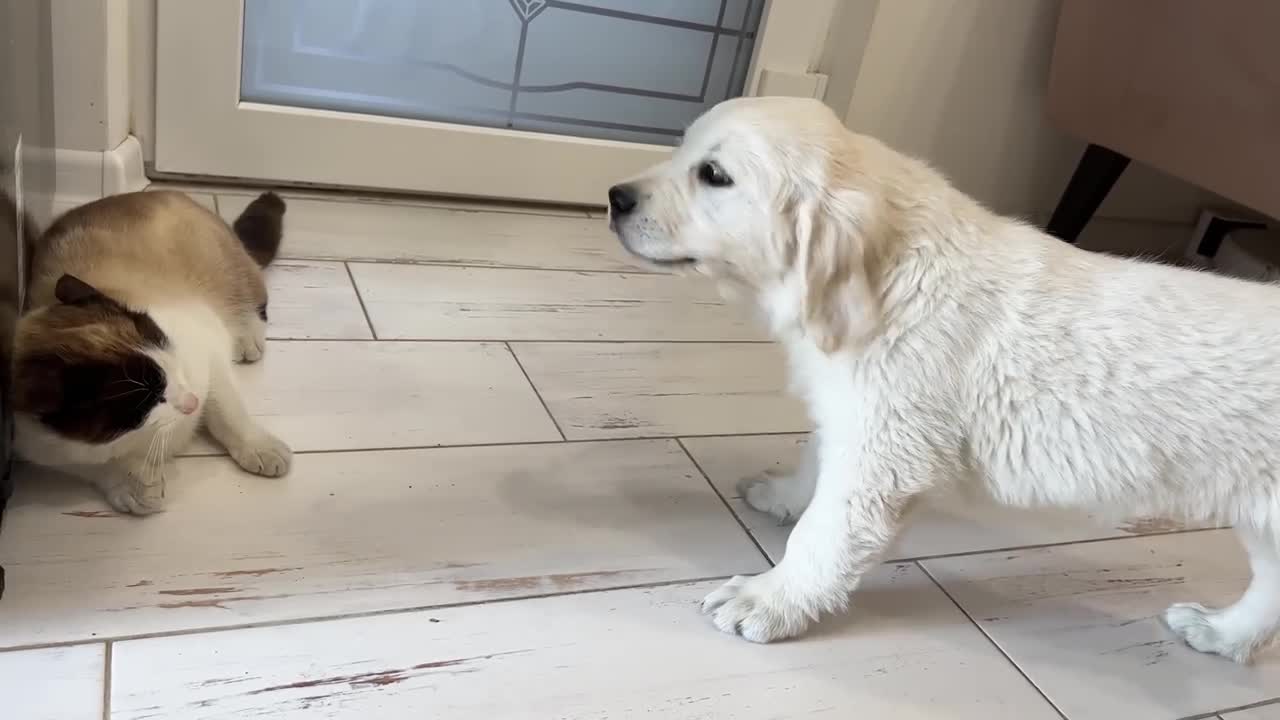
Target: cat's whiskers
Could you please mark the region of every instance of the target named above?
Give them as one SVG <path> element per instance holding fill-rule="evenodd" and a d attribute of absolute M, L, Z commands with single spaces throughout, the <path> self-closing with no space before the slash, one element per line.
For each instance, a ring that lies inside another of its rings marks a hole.
<path fill-rule="evenodd" d="M 144 387 L 134 388 L 121 393 L 103 397 L 101 400 L 105 401 L 125 397 L 140 392 L 148 392 L 148 389 Z"/>
<path fill-rule="evenodd" d="M 122 372 L 125 374 L 125 378 L 112 381 L 109 385 L 121 384 L 127 382 L 142 388 L 147 388 L 145 384 L 135 380 L 128 376 L 128 372 L 127 368 L 122 368 Z"/>

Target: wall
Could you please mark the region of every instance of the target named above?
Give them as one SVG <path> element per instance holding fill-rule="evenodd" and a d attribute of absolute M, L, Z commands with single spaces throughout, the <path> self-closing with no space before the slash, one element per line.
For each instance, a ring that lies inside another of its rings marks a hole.
<path fill-rule="evenodd" d="M 0 0 L 0 522 L 6 502 L 13 488 L 10 467 L 12 420 L 8 372 L 13 334 L 25 282 L 24 247 L 33 232 L 26 215 L 48 215 L 53 196 L 54 176 L 51 166 L 29 160 L 33 156 L 49 156 L 54 141 L 55 119 L 53 96 L 54 69 L 51 13 L 48 3 L 25 0 Z M 3 568 L 0 568 L 0 595 L 3 591 Z"/>
<path fill-rule="evenodd" d="M 1045 122 L 1044 99 L 1060 0 L 844 0 L 833 26 L 821 69 L 833 75 L 827 101 L 838 109 L 843 108 L 847 124 L 854 130 L 875 135 L 901 150 L 926 158 L 945 173 L 961 188 L 1001 212 L 1042 220 L 1051 211 L 1084 145 L 1057 132 Z M 1215 202 L 1211 195 L 1146 168 L 1132 164 L 1102 208 L 1098 217 L 1191 224 L 1203 204 Z"/>
<path fill-rule="evenodd" d="M 50 7 L 53 36 L 53 70 L 57 147 L 63 150 L 100 152 L 115 149 L 129 133 L 129 0 L 40 0 Z"/>

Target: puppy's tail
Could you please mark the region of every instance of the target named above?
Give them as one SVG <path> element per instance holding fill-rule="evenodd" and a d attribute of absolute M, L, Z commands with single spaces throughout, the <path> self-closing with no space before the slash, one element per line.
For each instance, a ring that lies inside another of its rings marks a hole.
<path fill-rule="evenodd" d="M 283 231 L 283 218 L 286 211 L 286 204 L 275 192 L 265 192 L 251 202 L 234 222 L 232 228 L 248 253 L 260 267 L 267 267 L 276 257 L 281 243 Z"/>

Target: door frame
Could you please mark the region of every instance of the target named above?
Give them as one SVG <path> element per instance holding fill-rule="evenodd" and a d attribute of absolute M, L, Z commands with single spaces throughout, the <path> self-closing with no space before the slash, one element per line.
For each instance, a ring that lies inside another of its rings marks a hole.
<path fill-rule="evenodd" d="M 155 170 L 161 174 L 196 175 L 287 184 L 336 186 L 553 203 L 603 204 L 603 187 L 663 159 L 671 150 L 663 146 L 240 101 L 241 52 L 244 0 L 165 0 L 156 6 Z M 768 0 L 749 69 L 747 95 L 757 91 L 763 70 L 808 73 L 815 68 L 837 0 Z M 505 158 L 499 170 L 485 156 Z M 421 160 L 405 161 L 413 153 L 421 153 Z M 353 156 L 347 148 L 360 148 Z"/>

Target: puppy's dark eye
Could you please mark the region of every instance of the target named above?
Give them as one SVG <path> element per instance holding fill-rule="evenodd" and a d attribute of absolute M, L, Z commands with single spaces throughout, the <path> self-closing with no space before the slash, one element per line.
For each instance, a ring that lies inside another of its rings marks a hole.
<path fill-rule="evenodd" d="M 700 181 L 713 187 L 725 187 L 733 185 L 733 180 L 716 164 L 712 162 L 705 162 L 698 168 L 698 177 Z"/>

